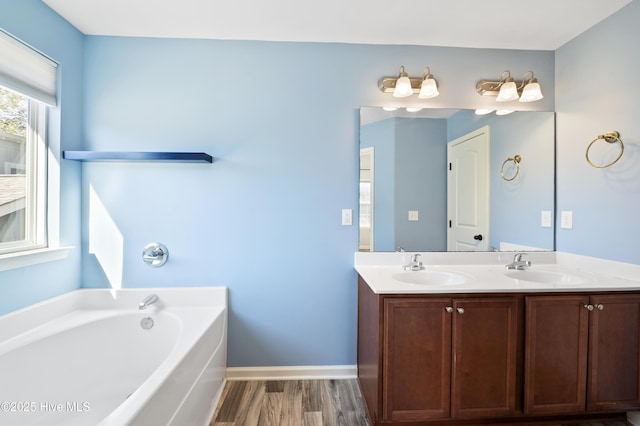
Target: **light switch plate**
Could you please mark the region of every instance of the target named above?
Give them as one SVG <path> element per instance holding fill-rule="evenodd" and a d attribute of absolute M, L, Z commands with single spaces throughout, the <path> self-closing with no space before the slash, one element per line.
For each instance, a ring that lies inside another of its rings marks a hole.
<path fill-rule="evenodd" d="M 561 228 L 566 229 L 572 229 L 572 225 L 573 217 L 572 218 L 573 212 L 571 211 L 562 211 L 561 214 Z"/>
<path fill-rule="evenodd" d="M 541 214 L 541 227 L 546 228 L 550 228 L 552 225 L 552 212 L 550 211 L 542 211 Z"/>
<path fill-rule="evenodd" d="M 408 220 L 411 221 L 418 221 L 419 219 L 419 211 L 408 211 Z"/>
<path fill-rule="evenodd" d="M 344 226 L 348 226 L 352 225 L 352 209 L 342 209 L 342 225 Z"/>

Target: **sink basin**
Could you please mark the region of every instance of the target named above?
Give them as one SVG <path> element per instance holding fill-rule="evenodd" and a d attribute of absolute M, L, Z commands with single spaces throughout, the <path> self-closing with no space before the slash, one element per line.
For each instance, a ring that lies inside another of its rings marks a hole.
<path fill-rule="evenodd" d="M 559 271 L 533 270 L 512 270 L 505 273 L 506 276 L 514 279 L 545 284 L 568 285 L 578 285 L 592 282 L 589 278 Z"/>
<path fill-rule="evenodd" d="M 424 270 L 420 271 L 405 272 L 393 275 L 392 278 L 399 281 L 416 284 L 427 285 L 458 285 L 468 281 L 468 278 L 464 275 L 448 271 L 437 271 Z"/>

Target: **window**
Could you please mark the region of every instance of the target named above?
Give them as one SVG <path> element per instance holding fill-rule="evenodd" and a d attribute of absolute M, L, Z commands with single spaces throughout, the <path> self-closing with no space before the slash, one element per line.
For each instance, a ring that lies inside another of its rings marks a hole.
<path fill-rule="evenodd" d="M 45 133 L 45 107 L 43 103 L 30 99 L 26 96 L 9 90 L 0 85 L 0 254 L 19 250 L 44 247 L 46 243 L 44 230 L 45 224 L 46 182 L 45 155 L 46 149 L 44 137 Z"/>
<path fill-rule="evenodd" d="M 8 34 L 0 29 L 0 256 L 10 253 L 47 247 L 46 226 L 47 199 L 46 194 L 47 183 L 46 174 L 47 147 L 45 138 L 47 131 L 46 123 L 47 107 L 56 105 L 56 73 L 57 65 L 47 57 Z"/>

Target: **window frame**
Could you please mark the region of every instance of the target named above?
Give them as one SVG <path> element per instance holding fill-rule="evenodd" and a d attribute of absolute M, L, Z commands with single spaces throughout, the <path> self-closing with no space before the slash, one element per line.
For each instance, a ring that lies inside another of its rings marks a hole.
<path fill-rule="evenodd" d="M 46 216 L 47 208 L 47 154 L 48 148 L 46 139 L 47 129 L 47 107 L 44 103 L 34 100 L 23 94 L 13 91 L 28 99 L 27 128 L 25 136 L 25 161 L 24 165 L 26 172 L 25 187 L 25 202 L 24 239 L 0 243 L 0 256 L 7 254 L 28 250 L 47 248 Z M 10 91 L 12 90 L 0 84 L 3 89 Z"/>

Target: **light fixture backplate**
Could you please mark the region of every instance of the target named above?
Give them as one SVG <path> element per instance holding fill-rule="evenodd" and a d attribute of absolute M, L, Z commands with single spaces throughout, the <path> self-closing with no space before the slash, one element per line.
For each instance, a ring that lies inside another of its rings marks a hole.
<path fill-rule="evenodd" d="M 476 84 L 476 89 L 479 94 L 483 96 L 492 96 L 497 97 L 500 91 L 501 86 L 506 82 L 503 81 L 482 80 Z M 521 95 L 524 86 L 523 81 L 514 80 L 517 90 L 519 96 Z"/>

